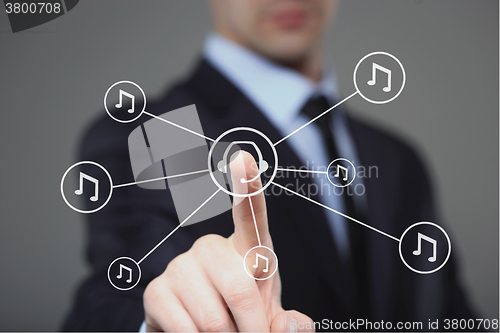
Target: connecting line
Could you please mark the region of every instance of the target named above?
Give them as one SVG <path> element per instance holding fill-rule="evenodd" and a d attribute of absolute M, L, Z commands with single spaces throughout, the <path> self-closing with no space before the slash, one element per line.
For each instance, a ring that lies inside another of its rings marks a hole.
<path fill-rule="evenodd" d="M 252 203 L 251 196 L 248 197 L 252 214 L 256 231 L 258 242 L 260 247 L 261 246 L 262 246 L 260 238 L 258 229 L 255 215 Z"/>
<path fill-rule="evenodd" d="M 143 113 L 149 116 L 157 119 L 164 122 L 179 128 L 189 132 L 193 134 L 201 137 L 205 139 L 210 141 L 215 142 L 215 140 L 205 136 L 201 134 L 184 127 L 172 122 L 157 116 L 148 112 L 144 111 Z"/>
<path fill-rule="evenodd" d="M 348 100 L 352 97 L 359 93 L 356 91 L 349 96 L 345 98 L 341 101 L 336 104 L 325 111 L 311 120 L 294 131 L 286 136 L 275 143 L 274 142 L 273 146 L 277 146 L 277 145 L 305 127 L 311 123 L 315 121 L 327 113 L 343 103 Z"/>
<path fill-rule="evenodd" d="M 211 170 L 207 169 L 203 170 L 191 172 L 180 174 L 163 177 L 152 179 L 129 183 L 124 184 L 114 185 L 113 188 L 118 188 L 123 187 L 140 184 L 151 182 L 168 179 L 191 175 L 196 174 L 208 172 Z"/>
<path fill-rule="evenodd" d="M 355 219 L 340 212 L 320 203 L 309 198 L 301 194 L 300 194 L 274 182 L 272 182 L 272 184 L 292 193 L 307 200 L 316 204 L 324 208 L 340 215 L 348 219 L 366 227 L 373 230 L 394 240 L 400 243 L 400 239 L 379 230 L 369 225 Z"/>
<path fill-rule="evenodd" d="M 327 174 L 327 172 L 325 171 L 316 171 L 300 169 L 288 169 L 276 168 L 277 171 L 286 171 L 297 172 L 312 173 L 323 174 Z"/>
<path fill-rule="evenodd" d="M 196 213 L 206 204 L 218 193 L 222 190 L 220 189 L 219 189 L 214 193 L 194 211 L 187 217 L 173 230 L 164 238 L 150 251 L 140 260 L 136 263 L 139 265 L 153 252 L 162 244 L 174 233 L 186 222 Z"/>

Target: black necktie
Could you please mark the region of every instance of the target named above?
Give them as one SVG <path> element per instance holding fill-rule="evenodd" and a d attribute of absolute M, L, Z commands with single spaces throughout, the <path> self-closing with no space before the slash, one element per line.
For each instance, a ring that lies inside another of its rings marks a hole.
<path fill-rule="evenodd" d="M 345 277 L 344 281 L 351 294 L 350 296 L 355 300 L 357 316 L 366 314 L 367 304 L 367 291 L 366 268 L 367 264 L 364 259 L 364 254 L 363 227 L 352 221 L 346 220 L 349 235 L 350 253 L 350 258 L 343 268 L 343 273 Z M 332 122 L 332 112 L 338 112 L 340 106 L 335 109 L 328 112 L 316 120 L 314 123 L 321 132 L 322 139 L 328 151 L 328 157 L 330 162 L 340 157 L 337 151 L 337 147 L 330 126 Z M 310 119 L 313 119 L 327 110 L 334 104 L 330 104 L 324 96 L 319 96 L 310 98 L 300 112 Z M 359 211 L 357 213 L 352 194 L 348 195 L 346 186 L 340 197 L 344 205 L 344 214 L 359 220 L 361 220 Z M 351 189 L 350 194 L 354 193 Z"/>
<path fill-rule="evenodd" d="M 315 121 L 314 123 L 319 129 L 321 133 L 323 141 L 327 147 L 329 160 L 330 162 L 340 157 L 338 153 L 334 137 L 330 128 L 331 120 L 331 114 L 337 110 L 331 110 Z M 313 119 L 327 110 L 330 106 L 327 99 L 323 96 L 316 97 L 312 97 L 304 106 L 301 111 L 307 118 Z M 345 209 L 345 214 L 354 218 L 356 218 L 356 212 L 352 196 L 344 194 L 342 195 Z"/>

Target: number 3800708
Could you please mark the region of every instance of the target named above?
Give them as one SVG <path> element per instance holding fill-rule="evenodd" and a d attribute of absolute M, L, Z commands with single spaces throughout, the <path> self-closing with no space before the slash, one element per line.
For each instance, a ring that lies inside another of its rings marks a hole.
<path fill-rule="evenodd" d="M 61 9 L 61 3 L 49 3 L 51 2 L 46 3 L 42 2 L 36 3 L 32 2 L 28 3 L 24 2 L 25 3 L 6 3 L 6 11 L 8 15 L 12 13 L 17 14 L 21 13 L 25 14 L 29 13 L 33 14 L 37 13 L 40 14 L 45 13 L 49 14 L 54 13 L 60 13 Z"/>
<path fill-rule="evenodd" d="M 445 319 L 443 328 L 446 330 L 455 330 L 459 329 L 464 330 L 466 329 L 471 330 L 477 330 L 475 329 L 484 330 L 491 330 L 489 329 L 497 330 L 499 327 L 499 319 L 468 319 L 469 320 L 463 319 Z"/>

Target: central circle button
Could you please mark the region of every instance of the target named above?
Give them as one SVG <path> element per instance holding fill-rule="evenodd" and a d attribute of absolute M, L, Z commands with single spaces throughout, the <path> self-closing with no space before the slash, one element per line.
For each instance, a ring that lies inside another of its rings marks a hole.
<path fill-rule="evenodd" d="M 219 189 L 228 194 L 237 197 L 250 197 L 262 192 L 271 184 L 277 173 L 278 159 L 276 150 L 270 139 L 261 132 L 252 128 L 244 127 L 238 127 L 225 132 L 214 141 L 210 149 L 208 157 L 208 167 L 210 175 L 212 179 Z M 243 149 L 254 156 L 257 166 L 256 175 L 249 179 L 243 177 L 238 180 L 242 184 L 249 184 L 245 191 L 241 191 L 241 186 L 233 186 L 231 178 L 231 171 L 229 166 L 231 157 L 236 152 Z M 263 187 L 257 190 L 252 190 L 251 183 L 257 180 L 260 176 Z"/>

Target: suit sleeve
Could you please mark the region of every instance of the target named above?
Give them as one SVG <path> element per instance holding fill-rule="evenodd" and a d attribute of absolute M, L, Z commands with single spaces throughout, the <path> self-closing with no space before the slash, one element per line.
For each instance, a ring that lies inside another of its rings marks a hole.
<path fill-rule="evenodd" d="M 95 213 L 86 215 L 86 259 L 90 267 L 90 273 L 77 291 L 74 304 L 63 326 L 64 331 L 138 331 L 144 319 L 142 295 L 148 283 L 162 272 L 171 259 L 188 249 L 193 239 L 181 228 L 169 242 L 168 246 L 162 246 L 160 251 L 156 251 L 141 264 L 142 277 L 138 285 L 133 289 L 126 291 L 117 290 L 108 282 L 107 271 L 110 262 L 119 257 L 126 256 L 138 261 L 156 245 L 166 235 L 179 224 L 174 205 L 168 190 L 148 190 L 133 186 L 115 188 L 111 199 L 103 209 Z M 129 124 L 121 124 L 107 118 L 99 121 L 88 130 L 82 141 L 79 159 L 83 161 L 94 161 L 105 167 L 111 175 L 114 185 L 134 182 L 128 152 L 127 139 L 130 132 L 140 124 L 136 122 Z"/>

